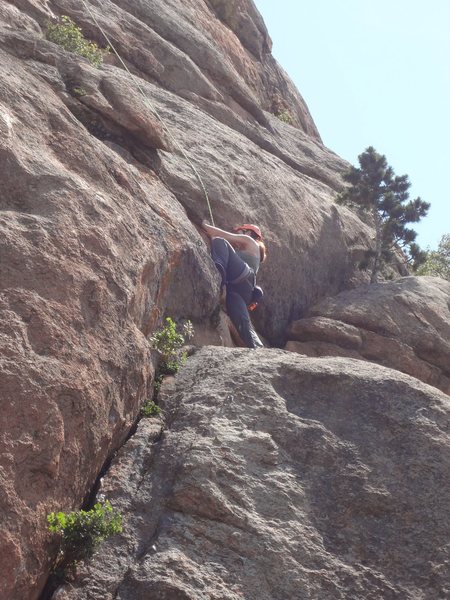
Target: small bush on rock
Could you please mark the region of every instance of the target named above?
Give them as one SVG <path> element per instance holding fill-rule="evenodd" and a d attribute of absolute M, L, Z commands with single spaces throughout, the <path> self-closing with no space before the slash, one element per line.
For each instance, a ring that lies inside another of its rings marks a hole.
<path fill-rule="evenodd" d="M 186 321 L 183 325 L 180 332 L 177 331 L 177 326 L 173 319 L 169 317 L 165 318 L 166 326 L 157 331 L 149 338 L 152 345 L 160 354 L 160 361 L 155 375 L 154 386 L 154 399 L 156 399 L 160 390 L 164 375 L 176 374 L 180 367 L 187 360 L 187 352 L 180 352 L 180 350 L 187 340 L 193 336 L 194 332 L 191 321 Z"/>
<path fill-rule="evenodd" d="M 276 114 L 277 118 L 283 122 L 292 125 L 294 124 L 293 118 L 289 110 L 286 109 Z"/>
<path fill-rule="evenodd" d="M 93 42 L 91 42 L 85 38 L 81 30 L 70 17 L 63 15 L 57 23 L 48 25 L 46 36 L 48 40 L 57 44 L 66 50 L 75 53 L 88 59 L 94 66 L 99 67 L 103 61 L 103 53 L 108 50 L 102 50 Z"/>
<path fill-rule="evenodd" d="M 159 372 L 163 374 L 173 374 L 177 372 L 182 364 L 185 362 L 187 357 L 186 352 L 180 353 L 180 349 L 185 343 L 189 339 L 193 336 L 193 330 L 192 323 L 188 321 L 182 325 L 181 332 L 178 332 L 176 323 L 168 316 L 165 321 L 166 325 L 151 336 L 150 341 L 152 345 L 161 354 L 161 362 L 159 366 Z"/>
<path fill-rule="evenodd" d="M 161 411 L 160 407 L 152 400 L 149 400 L 142 406 L 141 411 L 141 416 L 145 418 L 154 417 L 156 417 L 160 415 Z"/>
<path fill-rule="evenodd" d="M 109 501 L 96 503 L 93 508 L 87 511 L 81 510 L 68 513 L 60 512 L 52 512 L 47 517 L 50 531 L 61 535 L 60 548 L 62 556 L 59 562 L 66 564 L 72 564 L 92 556 L 101 542 L 107 538 L 122 531 L 122 515 L 113 509 Z"/>
<path fill-rule="evenodd" d="M 87 91 L 84 88 L 80 87 L 74 87 L 72 91 L 73 91 L 73 94 L 77 97 L 82 97 L 86 95 L 87 95 Z"/>

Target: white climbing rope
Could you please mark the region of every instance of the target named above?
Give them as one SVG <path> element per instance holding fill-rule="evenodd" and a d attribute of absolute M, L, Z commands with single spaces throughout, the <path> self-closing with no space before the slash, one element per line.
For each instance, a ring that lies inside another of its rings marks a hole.
<path fill-rule="evenodd" d="M 97 19 L 91 8 L 86 0 L 81 0 L 81 1 L 101 33 L 123 67 L 135 83 L 144 100 L 144 103 L 150 111 L 157 119 L 161 124 L 162 128 L 189 165 L 199 182 L 204 194 L 208 208 L 212 225 L 215 225 L 208 193 L 201 177 L 197 169 L 185 151 L 180 145 L 172 134 L 162 118 L 154 106 L 150 102 L 147 96 L 139 82 L 138 78 L 134 75 L 130 71 L 109 37 Z"/>

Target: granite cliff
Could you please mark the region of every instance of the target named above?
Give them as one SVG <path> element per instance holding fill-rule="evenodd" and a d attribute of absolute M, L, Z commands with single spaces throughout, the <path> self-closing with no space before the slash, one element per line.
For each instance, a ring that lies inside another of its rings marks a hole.
<path fill-rule="evenodd" d="M 240 222 L 259 222 L 270 253 L 259 278 L 267 297 L 255 315 L 255 325 L 270 345 L 304 344 L 295 351 L 322 357 L 344 352 L 342 358 L 307 358 L 283 350 L 267 349 L 258 354 L 231 348 L 205 348 L 191 358 L 183 375 L 166 386 L 167 427 L 144 421 L 122 451 L 104 485 L 123 510 L 128 524 L 123 537 L 110 543 L 100 565 L 94 562 L 69 590 L 61 588 L 54 597 L 119 598 L 283 598 L 437 598 L 445 596 L 446 543 L 445 486 L 449 443 L 445 425 L 448 403 L 449 286 L 432 278 L 412 284 L 380 283 L 380 291 L 364 295 L 359 286 L 368 282 L 356 266 L 373 235 L 369 226 L 334 201 L 346 163 L 324 146 L 302 97 L 271 55 L 271 40 L 252 0 L 89 0 L 90 13 L 82 0 L 8 0 L 0 3 L 0 386 L 2 417 L 0 428 L 0 599 L 31 600 L 40 596 L 55 554 L 45 523 L 48 511 L 80 507 L 105 464 L 124 443 L 137 420 L 141 405 L 152 393 L 156 359 L 147 339 L 166 315 L 192 320 L 198 333 L 194 343 L 231 344 L 223 315 L 217 328 L 219 280 L 198 224 L 210 215 L 198 173 L 208 193 L 216 225 L 227 227 Z M 47 24 L 63 14 L 73 18 L 88 39 L 106 45 L 95 17 L 133 75 L 109 52 L 100 69 L 46 39 Z M 375 327 L 372 321 L 384 305 L 396 307 L 387 326 Z M 304 317 L 311 319 L 318 337 L 295 333 Z M 127 491 L 121 469 L 130 470 L 131 488 Z M 184 446 L 199 449 L 195 460 L 183 451 Z M 196 392 L 197 383 L 207 376 L 208 387 Z M 351 295 L 353 312 L 350 316 L 346 293 Z M 344 331 L 338 342 L 331 332 Z"/>

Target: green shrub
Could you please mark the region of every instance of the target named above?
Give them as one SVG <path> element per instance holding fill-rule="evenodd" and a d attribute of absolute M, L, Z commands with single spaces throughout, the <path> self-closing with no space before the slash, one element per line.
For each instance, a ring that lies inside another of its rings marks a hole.
<path fill-rule="evenodd" d="M 147 400 L 147 402 L 142 406 L 141 411 L 141 416 L 144 417 L 155 417 L 160 415 L 161 411 L 160 407 L 152 400 Z"/>
<path fill-rule="evenodd" d="M 87 95 L 87 90 L 86 92 L 85 88 L 79 87 L 74 87 L 73 90 L 72 89 L 74 95 L 78 97 L 82 97 L 86 95 Z"/>
<path fill-rule="evenodd" d="M 283 122 L 292 125 L 294 124 L 293 118 L 290 112 L 286 109 L 276 114 L 277 118 L 281 120 Z"/>
<path fill-rule="evenodd" d="M 165 319 L 166 325 L 154 333 L 150 338 L 150 342 L 155 349 L 160 353 L 160 359 L 154 381 L 154 398 L 156 399 L 161 387 L 164 375 L 175 374 L 188 357 L 186 352 L 180 352 L 181 347 L 185 344 L 186 340 L 190 339 L 194 333 L 193 327 L 191 321 L 186 321 L 181 328 L 181 333 L 177 331 L 177 324 L 169 317 Z"/>
<path fill-rule="evenodd" d="M 161 361 L 159 367 L 159 374 L 173 374 L 177 372 L 182 364 L 185 362 L 187 357 L 186 352 L 180 353 L 181 347 L 185 344 L 186 340 L 191 338 L 193 334 L 192 322 L 188 321 L 182 326 L 181 333 L 178 332 L 176 324 L 169 316 L 165 320 L 166 324 L 163 328 L 154 333 L 150 338 L 151 345 L 161 354 Z"/>
<path fill-rule="evenodd" d="M 75 53 L 88 59 L 94 66 L 99 67 L 103 61 L 103 53 L 108 51 L 108 49 L 103 50 L 98 47 L 96 43 L 88 41 L 84 36 L 81 29 L 74 23 L 70 17 L 64 15 L 54 24 L 49 24 L 46 33 L 46 39 L 59 45 L 69 52 Z"/>
<path fill-rule="evenodd" d="M 61 535 L 61 550 L 65 564 L 70 564 L 91 557 L 101 542 L 105 539 L 122 531 L 122 515 L 113 509 L 109 501 L 96 503 L 92 509 L 87 511 L 81 510 L 68 513 L 60 512 L 47 515 L 50 531 Z"/>
<path fill-rule="evenodd" d="M 437 250 L 426 250 L 426 261 L 418 268 L 417 273 L 419 275 L 424 275 L 440 277 L 450 282 L 450 233 L 448 233 L 443 235 L 439 243 Z"/>

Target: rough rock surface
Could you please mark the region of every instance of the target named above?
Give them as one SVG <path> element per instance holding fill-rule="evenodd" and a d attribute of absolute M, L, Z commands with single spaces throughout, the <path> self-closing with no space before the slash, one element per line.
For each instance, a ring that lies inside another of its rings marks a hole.
<path fill-rule="evenodd" d="M 196 224 L 209 214 L 203 193 L 192 166 L 200 173 L 209 195 L 217 225 L 227 226 L 244 221 L 257 221 L 265 231 L 270 256 L 260 276 L 267 300 L 256 317 L 258 329 L 272 344 L 282 337 L 289 321 L 300 316 L 316 301 L 356 283 L 360 276 L 354 267 L 373 233 L 350 212 L 333 204 L 346 163 L 324 147 L 302 98 L 270 54 L 270 39 L 253 2 L 244 0 L 89 0 L 89 6 L 134 75 L 132 80 L 112 53 L 100 69 L 45 39 L 46 23 L 60 14 L 72 17 L 88 37 L 103 46 L 105 41 L 81 0 L 8 0 L 0 3 L 0 380 L 2 419 L 0 426 L 0 557 L 0 595 L 11 600 L 27 600 L 37 598 L 51 562 L 45 516 L 49 511 L 79 507 L 108 456 L 123 442 L 152 386 L 153 366 L 147 337 L 167 315 L 192 319 L 208 329 L 210 318 L 217 314 L 218 278 Z M 294 126 L 285 124 L 273 114 L 288 110 Z"/>
<path fill-rule="evenodd" d="M 291 323 L 287 331 L 289 341 L 285 348 L 309 356 L 346 356 L 373 361 L 411 375 L 450 394 L 450 283 L 440 278 L 428 277 L 405 277 L 395 281 L 366 286 L 340 293 L 337 297 L 325 299 L 309 311 L 309 317 Z"/>
<path fill-rule="evenodd" d="M 137 434 L 121 451 L 103 485 L 103 492 L 124 515 L 126 524 L 124 535 L 111 539 L 71 585 L 58 590 L 53 600 L 143 600 L 147 598 L 202 600 L 368 599 L 431 600 L 448 597 L 449 583 L 449 434 L 450 398 L 409 376 L 366 362 L 336 358 L 304 358 L 279 350 L 255 351 L 206 347 L 196 353 L 165 391 L 163 405 L 168 427 L 161 436 L 155 420 L 141 420 Z"/>

